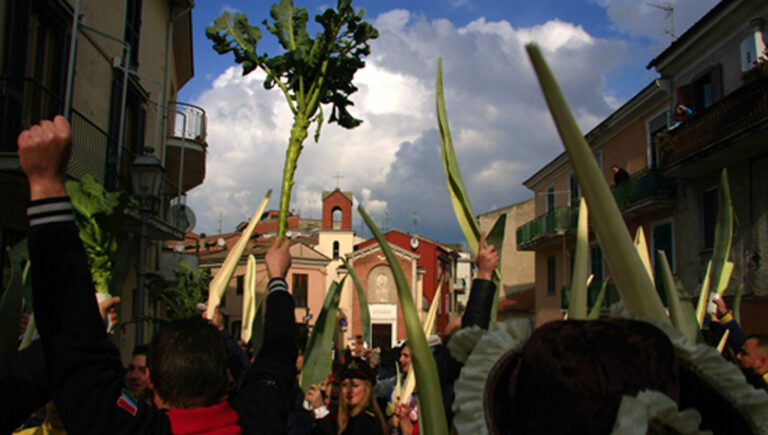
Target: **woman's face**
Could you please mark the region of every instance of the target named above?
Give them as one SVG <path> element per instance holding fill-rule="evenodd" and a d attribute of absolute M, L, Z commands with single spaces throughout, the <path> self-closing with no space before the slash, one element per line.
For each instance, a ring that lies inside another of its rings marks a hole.
<path fill-rule="evenodd" d="M 363 399 L 365 395 L 365 389 L 364 382 L 359 379 L 344 379 L 342 382 L 342 393 L 344 396 L 349 407 L 353 407 L 359 404 Z"/>

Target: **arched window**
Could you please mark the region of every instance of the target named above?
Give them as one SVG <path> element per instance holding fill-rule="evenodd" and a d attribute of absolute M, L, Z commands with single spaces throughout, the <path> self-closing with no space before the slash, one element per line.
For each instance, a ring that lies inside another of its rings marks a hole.
<path fill-rule="evenodd" d="M 333 259 L 335 260 L 339 259 L 339 243 L 338 241 L 334 241 L 333 244 Z"/>
<path fill-rule="evenodd" d="M 332 213 L 332 228 L 335 229 L 341 229 L 342 223 L 342 219 L 343 213 L 341 208 L 337 206 L 333 208 Z"/>

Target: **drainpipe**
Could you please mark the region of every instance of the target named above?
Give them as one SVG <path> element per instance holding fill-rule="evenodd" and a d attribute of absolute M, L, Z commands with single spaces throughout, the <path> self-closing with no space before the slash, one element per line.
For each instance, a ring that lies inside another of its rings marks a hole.
<path fill-rule="evenodd" d="M 70 45 L 69 58 L 65 96 L 65 105 L 63 113 L 67 120 L 71 122 L 71 104 L 73 89 L 74 71 L 76 52 L 77 35 L 79 22 L 80 0 L 75 0 L 75 5 L 73 13 L 73 18 Z"/>
<path fill-rule="evenodd" d="M 162 130 L 162 163 L 164 168 L 166 164 L 167 132 L 168 112 L 168 101 L 169 99 L 168 92 L 170 80 L 171 58 L 174 29 L 175 22 L 194 7 L 194 3 L 190 2 L 191 5 L 187 7 L 175 16 L 172 16 L 168 23 L 167 31 L 166 60 L 165 77 L 163 87 L 162 105 L 163 111 L 161 130 L 156 128 L 156 144 L 158 142 L 157 135 Z M 172 7 L 170 12 L 172 13 Z"/>

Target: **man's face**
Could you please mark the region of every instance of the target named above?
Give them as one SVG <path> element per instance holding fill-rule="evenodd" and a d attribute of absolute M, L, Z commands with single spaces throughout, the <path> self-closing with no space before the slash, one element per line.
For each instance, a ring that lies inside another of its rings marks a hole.
<path fill-rule="evenodd" d="M 406 372 L 410 369 L 411 361 L 411 355 L 410 351 L 408 347 L 404 347 L 401 352 L 399 360 L 400 364 L 400 368 L 402 372 Z"/>
<path fill-rule="evenodd" d="M 127 369 L 125 377 L 125 385 L 132 394 L 137 397 L 143 393 L 146 388 L 146 355 L 139 354 L 134 356 L 133 357 Z"/>
<path fill-rule="evenodd" d="M 741 367 L 746 368 L 750 368 L 761 374 L 768 373 L 768 354 L 758 347 L 758 340 L 754 338 L 746 340 L 746 341 L 741 350 L 737 355 Z"/>

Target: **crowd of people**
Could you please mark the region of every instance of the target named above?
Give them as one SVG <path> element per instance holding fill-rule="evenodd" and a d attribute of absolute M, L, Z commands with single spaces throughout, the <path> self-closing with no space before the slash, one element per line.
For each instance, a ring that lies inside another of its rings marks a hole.
<path fill-rule="evenodd" d="M 409 345 L 374 354 L 365 346 L 354 346 L 339 355 L 328 378 L 304 392 L 299 388 L 298 375 L 303 360 L 301 343 L 306 340 L 297 331 L 294 315 L 294 302 L 284 278 L 292 262 L 287 241 L 276 239 L 266 254 L 265 262 L 269 280 L 263 345 L 257 355 L 248 355 L 223 327 L 219 312 L 211 319 L 199 317 L 173 321 L 161 327 L 147 345 L 137 345 L 126 368 L 105 327 L 105 313 L 117 299 L 98 305 L 85 255 L 64 185 L 71 148 L 69 123 L 61 116 L 23 131 L 18 140 L 20 162 L 29 182 L 30 196 L 28 237 L 35 319 L 40 338 L 33 345 L 0 361 L 0 415 L 0 433 L 10 433 L 24 425 L 39 424 L 21 433 L 126 434 L 157 433 L 374 435 L 395 434 L 419 434 L 418 389 L 410 397 L 401 397 L 396 385 L 413 369 Z M 527 415 L 549 417 L 540 406 L 521 412 L 537 402 L 519 398 L 526 384 L 543 372 L 547 381 L 568 376 L 569 371 L 550 372 L 570 360 L 569 350 L 551 348 L 593 333 L 596 338 L 590 342 L 599 344 L 606 334 L 647 335 L 647 327 L 630 323 L 590 323 L 577 334 L 568 331 L 582 326 L 576 321 L 539 329 L 519 352 L 509 353 L 494 375 L 502 379 L 490 402 L 500 414 L 496 427 L 503 433 L 513 431 L 506 423 L 521 426 Z M 452 323 L 441 339 L 430 343 L 438 370 L 448 427 L 454 417 L 454 385 L 463 367 L 443 345 L 455 331 L 471 327 L 488 330 L 495 289 L 492 277 L 500 256 L 482 237 L 476 254 L 477 278 L 473 281 L 468 304 L 459 322 Z M 744 334 L 721 298 L 708 328 L 714 337 L 728 330 L 732 358 L 743 370 L 752 384 L 768 391 L 768 336 Z M 632 386 L 610 392 L 610 400 L 650 386 L 627 366 L 618 369 L 616 384 Z M 580 407 L 564 405 L 545 411 L 566 414 Z M 28 419 L 41 406 L 47 411 L 44 421 Z M 527 363 L 546 354 L 544 360 L 559 359 L 555 365 Z M 649 333 L 656 344 L 668 339 L 662 334 Z M 645 357 L 634 349 L 633 364 Z M 592 397 L 579 389 L 575 397 Z M 616 411 L 612 408 L 606 411 L 610 418 Z M 616 356 L 617 366 L 625 356 Z"/>

